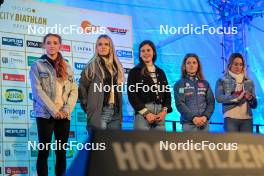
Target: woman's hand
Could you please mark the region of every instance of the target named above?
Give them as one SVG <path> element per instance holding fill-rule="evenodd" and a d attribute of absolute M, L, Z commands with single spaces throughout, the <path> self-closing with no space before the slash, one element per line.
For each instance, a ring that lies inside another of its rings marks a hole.
<path fill-rule="evenodd" d="M 204 116 L 197 116 L 193 118 L 193 122 L 196 126 L 200 127 L 206 124 L 207 120 L 208 119 Z"/>
<path fill-rule="evenodd" d="M 66 119 L 68 117 L 68 113 L 64 111 L 60 111 L 56 113 L 54 119 L 60 120 L 61 119 Z"/>
<path fill-rule="evenodd" d="M 253 99 L 253 96 L 250 92 L 246 91 L 244 95 L 244 98 L 249 101 Z"/>
<path fill-rule="evenodd" d="M 151 123 L 155 122 L 158 117 L 158 116 L 152 113 L 148 113 L 145 117 L 148 122 Z"/>
<path fill-rule="evenodd" d="M 54 117 L 54 119 L 58 120 L 62 118 L 63 114 L 60 110 L 59 112 L 56 113 Z"/>
<path fill-rule="evenodd" d="M 158 122 L 160 122 L 164 121 L 167 113 L 166 111 L 162 111 L 156 115 L 159 117 L 155 120 Z"/>

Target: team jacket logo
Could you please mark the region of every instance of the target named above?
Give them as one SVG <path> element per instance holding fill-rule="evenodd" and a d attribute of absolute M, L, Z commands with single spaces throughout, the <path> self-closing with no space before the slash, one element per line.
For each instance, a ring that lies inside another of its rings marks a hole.
<path fill-rule="evenodd" d="M 14 89 L 7 89 L 4 95 L 6 99 L 6 101 L 13 102 L 22 102 L 24 100 L 24 96 L 22 90 Z"/>
<path fill-rule="evenodd" d="M 10 81 L 25 82 L 25 75 L 12 74 L 4 73 L 3 74 L 3 80 Z"/>
<path fill-rule="evenodd" d="M 126 34 L 128 30 L 126 29 L 117 28 L 111 27 L 107 27 L 107 28 L 111 33 L 125 35 Z"/>
<path fill-rule="evenodd" d="M 2 37 L 2 45 L 6 45 L 13 46 L 23 47 L 23 40 L 22 39 L 12 38 L 6 37 Z"/>

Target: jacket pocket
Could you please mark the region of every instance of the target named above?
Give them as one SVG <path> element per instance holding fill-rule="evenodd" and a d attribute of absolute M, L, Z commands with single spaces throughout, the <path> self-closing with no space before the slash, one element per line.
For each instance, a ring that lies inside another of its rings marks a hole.
<path fill-rule="evenodd" d="M 50 77 L 49 73 L 45 72 L 41 72 L 39 73 L 40 79 L 40 80 L 42 87 L 46 92 L 51 89 L 50 84 Z"/>

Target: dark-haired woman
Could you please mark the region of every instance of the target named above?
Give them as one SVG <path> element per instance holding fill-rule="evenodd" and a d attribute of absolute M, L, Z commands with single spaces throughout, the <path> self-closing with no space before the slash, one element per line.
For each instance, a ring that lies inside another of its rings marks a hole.
<path fill-rule="evenodd" d="M 30 78 L 33 97 L 33 108 L 35 113 L 37 124 L 39 143 L 48 147 L 38 151 L 37 166 L 37 172 L 39 176 L 48 176 L 48 167 L 47 160 L 49 155 L 49 143 L 51 143 L 53 131 L 55 136 L 55 143 L 63 147 L 59 147 L 55 150 L 56 156 L 56 163 L 55 170 L 56 176 L 64 175 L 66 168 L 66 151 L 69 134 L 70 124 L 70 118 L 78 97 L 78 88 L 73 76 L 74 76 L 72 69 L 68 63 L 63 58 L 60 51 L 62 40 L 60 36 L 56 34 L 47 34 L 43 40 L 43 46 L 47 53 L 42 56 L 31 66 L 30 73 Z"/>
<path fill-rule="evenodd" d="M 171 95 L 166 76 L 163 70 L 154 64 L 157 58 L 157 55 L 155 45 L 150 40 L 145 40 L 140 44 L 139 49 L 139 64 L 129 71 L 127 87 L 129 101 L 134 109 L 136 116 L 135 115 L 134 126 L 135 129 L 146 130 L 152 129 L 165 130 L 164 121 L 167 113 L 172 112 L 171 103 Z"/>
<path fill-rule="evenodd" d="M 202 71 L 202 67 L 199 58 L 196 54 L 190 53 L 184 57 L 181 68 L 182 72 L 181 78 L 174 86 L 174 96 L 177 110 L 181 113 L 181 120 L 182 126 L 183 131 L 208 131 L 208 122 L 214 110 L 215 100 L 212 91 L 208 82 L 204 78 Z"/>
<path fill-rule="evenodd" d="M 255 87 L 253 81 L 249 79 L 246 75 L 246 71 L 245 62 L 243 56 L 239 53 L 234 53 L 230 55 L 228 66 L 225 73 L 223 77 L 219 79 L 216 84 L 216 98 L 217 102 L 222 103 L 223 107 L 224 119 L 224 127 L 225 131 L 230 132 L 253 132 L 252 113 L 252 109 L 255 109 L 257 106 L 257 101 L 255 93 Z"/>

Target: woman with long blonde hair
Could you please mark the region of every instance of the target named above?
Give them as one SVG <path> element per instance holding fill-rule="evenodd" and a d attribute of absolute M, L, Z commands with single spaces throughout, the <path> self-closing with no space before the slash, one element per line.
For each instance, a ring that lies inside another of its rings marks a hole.
<path fill-rule="evenodd" d="M 96 48 L 94 56 L 84 69 L 81 74 L 79 89 L 79 97 L 81 104 L 82 109 L 87 113 L 88 122 L 87 127 L 90 128 L 100 128 L 104 129 L 108 128 L 115 129 L 121 129 L 122 113 L 122 93 L 117 87 L 122 85 L 124 78 L 124 74 L 122 66 L 117 57 L 115 51 L 112 39 L 107 35 L 100 35 L 97 39 L 96 44 Z"/>

